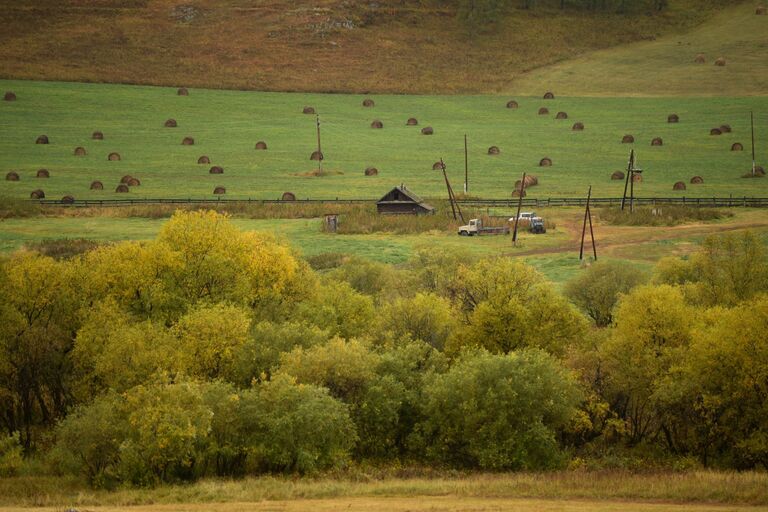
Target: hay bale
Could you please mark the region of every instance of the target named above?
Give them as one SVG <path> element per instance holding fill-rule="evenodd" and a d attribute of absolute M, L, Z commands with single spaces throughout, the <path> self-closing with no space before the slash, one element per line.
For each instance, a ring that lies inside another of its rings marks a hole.
<path fill-rule="evenodd" d="M 49 139 L 47 135 L 40 135 L 36 140 L 36 144 L 49 144 Z"/>
<path fill-rule="evenodd" d="M 517 109 L 519 106 L 518 102 L 514 100 L 507 101 L 506 108 L 511 109 Z"/>
<path fill-rule="evenodd" d="M 663 146 L 663 139 L 660 137 L 655 137 L 651 142 L 651 146 Z"/>
<path fill-rule="evenodd" d="M 722 67 L 726 65 L 726 59 L 723 57 L 719 57 L 719 58 L 715 60 L 715 66 L 719 66 Z"/>
<path fill-rule="evenodd" d="M 432 169 L 435 170 L 441 170 L 443 164 L 439 161 L 437 161 L 433 164 Z"/>
<path fill-rule="evenodd" d="M 546 157 L 545 157 L 540 160 L 539 165 L 541 167 L 547 167 L 552 166 L 552 161 L 550 158 Z"/>
<path fill-rule="evenodd" d="M 39 169 L 36 173 L 36 177 L 39 178 L 49 178 L 50 176 L 50 174 L 48 170 L 43 168 L 44 169 Z"/>
<path fill-rule="evenodd" d="M 643 180 L 642 174 L 636 173 L 635 172 L 632 176 L 632 181 L 635 183 L 641 183 Z"/>
<path fill-rule="evenodd" d="M 130 180 L 133 179 L 131 175 L 125 175 L 121 178 L 120 182 L 121 184 L 125 184 L 127 185 Z"/>
<path fill-rule="evenodd" d="M 525 189 L 521 190 L 518 188 L 516 188 L 512 193 L 512 197 L 520 197 L 522 194 L 522 197 L 526 197 L 526 194 L 527 196 Z"/>
<path fill-rule="evenodd" d="M 678 123 L 679 121 L 679 117 L 678 115 L 673 113 L 673 114 L 668 115 L 667 122 L 670 123 Z"/>
<path fill-rule="evenodd" d="M 95 140 L 103 140 L 104 138 L 104 136 L 102 132 L 100 131 L 94 131 L 92 134 L 92 139 Z"/>
<path fill-rule="evenodd" d="M 218 186 L 214 188 L 213 193 L 215 195 L 221 195 L 226 194 L 226 188 L 222 186 Z"/>
<path fill-rule="evenodd" d="M 175 119 L 171 118 L 165 121 L 164 126 L 169 128 L 173 128 L 177 127 L 177 122 Z"/>
<path fill-rule="evenodd" d="M 693 184 L 703 184 L 704 182 L 703 178 L 700 176 L 695 176 L 690 179 L 690 183 Z"/>
<path fill-rule="evenodd" d="M 496 155 L 500 154 L 500 149 L 496 146 L 492 146 L 488 148 L 488 155 Z"/>
<path fill-rule="evenodd" d="M 538 111 L 538 115 L 548 115 L 549 113 L 549 111 L 547 107 L 540 107 Z"/>
<path fill-rule="evenodd" d="M 198 164 L 210 164 L 210 160 L 208 156 L 204 155 L 202 156 L 200 156 L 197 161 Z"/>
<path fill-rule="evenodd" d="M 134 177 L 131 177 L 125 184 L 129 186 L 130 187 L 136 186 L 140 186 L 141 184 L 140 180 Z"/>
<path fill-rule="evenodd" d="M 16 101 L 17 98 L 16 97 L 15 93 L 11 91 L 6 91 L 4 95 L 4 101 Z"/>
<path fill-rule="evenodd" d="M 43 199 L 45 198 L 45 194 L 43 190 L 41 189 L 36 189 L 30 193 L 30 198 L 33 199 Z"/>
<path fill-rule="evenodd" d="M 11 171 L 6 174 L 6 181 L 19 181 L 20 177 L 18 173 L 14 171 Z"/>
<path fill-rule="evenodd" d="M 115 190 L 116 193 L 128 193 L 129 191 L 129 187 L 125 184 L 122 183 L 118 185 Z"/>
<path fill-rule="evenodd" d="M 97 180 L 94 180 L 90 185 L 90 190 L 103 190 L 104 187 L 102 182 Z"/>
<path fill-rule="evenodd" d="M 634 143 L 635 141 L 633 135 L 627 134 L 623 136 L 622 141 L 623 144 L 630 143 Z"/>
<path fill-rule="evenodd" d="M 62 197 L 61 202 L 61 203 L 66 204 L 73 204 L 75 200 L 76 199 L 72 196 L 70 195 L 66 195 Z"/>
<path fill-rule="evenodd" d="M 324 160 L 324 156 L 322 152 L 316 150 L 311 154 L 310 159 L 311 160 L 316 161 L 320 161 Z"/>
<path fill-rule="evenodd" d="M 611 180 L 624 180 L 625 178 L 625 173 L 622 171 L 616 171 L 611 174 Z"/>
<path fill-rule="evenodd" d="M 122 159 L 121 158 L 120 154 L 116 152 L 113 152 L 108 155 L 108 161 L 119 161 Z"/>
<path fill-rule="evenodd" d="M 378 175 L 378 171 L 377 168 L 373 167 L 369 167 L 365 169 L 364 174 L 366 176 L 374 176 Z"/>
<path fill-rule="evenodd" d="M 184 87 L 182 87 L 177 90 L 177 95 L 182 96 L 188 96 L 189 94 L 188 90 Z"/>
<path fill-rule="evenodd" d="M 583 131 L 584 129 L 584 124 L 581 122 L 576 122 L 572 127 L 572 131 Z"/>
<path fill-rule="evenodd" d="M 316 112 L 314 108 L 315 107 L 308 106 L 304 106 L 303 109 L 303 114 L 315 114 Z"/>
<path fill-rule="evenodd" d="M 755 167 L 755 174 L 760 176 L 764 176 L 765 174 L 765 170 L 761 165 L 760 167 L 759 165 Z"/>
<path fill-rule="evenodd" d="M 547 100 L 556 98 L 552 92 L 549 91 L 544 94 L 543 99 Z"/>
<path fill-rule="evenodd" d="M 718 136 L 722 134 L 723 133 L 720 128 L 712 128 L 710 131 L 710 135 L 713 136 Z"/>
<path fill-rule="evenodd" d="M 85 156 L 86 154 L 86 149 L 82 147 L 76 147 L 74 151 L 74 155 L 77 156 Z"/>
<path fill-rule="evenodd" d="M 537 176 L 531 175 L 525 175 L 525 188 L 529 188 L 535 186 L 539 184 Z M 514 186 L 515 189 L 520 189 L 521 180 L 516 180 Z"/>
<path fill-rule="evenodd" d="M 188 137 L 184 137 L 181 144 L 186 146 L 193 145 L 194 145 L 194 140 L 192 137 L 186 136 Z"/>
<path fill-rule="evenodd" d="M 557 113 L 555 119 L 557 120 L 561 120 L 568 119 L 568 115 L 566 112 L 562 111 L 561 111 Z"/>
<path fill-rule="evenodd" d="M 758 6 L 755 11 L 755 14 L 758 15 L 768 15 L 768 7 L 764 6 Z"/>
<path fill-rule="evenodd" d="M 365 99 L 362 103 L 363 106 L 366 107 L 374 107 L 375 105 L 374 101 L 371 99 Z"/>
<path fill-rule="evenodd" d="M 255 145 L 255 149 L 258 150 L 267 150 L 267 144 L 263 141 L 258 141 Z"/>
<path fill-rule="evenodd" d="M 375 129 L 379 129 L 383 128 L 383 123 L 379 120 L 375 120 L 370 124 L 371 128 Z"/>
<path fill-rule="evenodd" d="M 283 201 L 295 201 L 296 199 L 296 195 L 291 192 L 284 192 L 281 197 L 282 202 Z"/>
<path fill-rule="evenodd" d="M 673 186 L 673 190 L 676 191 L 686 190 L 686 185 L 684 182 L 680 181 L 676 182 L 675 182 Z"/>
<path fill-rule="evenodd" d="M 434 132 L 432 127 L 428 126 L 423 128 L 422 127 L 421 133 L 424 135 L 432 135 Z"/>
<path fill-rule="evenodd" d="M 418 124 L 418 120 L 415 118 L 412 117 L 408 119 L 406 123 L 407 126 L 417 126 Z"/>
<path fill-rule="evenodd" d="M 731 147 L 731 151 L 743 151 L 743 146 L 741 143 L 737 142 L 734 142 Z"/>
<path fill-rule="evenodd" d="M 730 125 L 728 124 L 724 124 L 719 127 L 719 128 L 722 133 L 731 133 L 732 131 L 732 129 Z"/>
<path fill-rule="evenodd" d="M 212 166 L 209 170 L 209 174 L 223 174 L 224 171 L 222 167 L 218 166 Z"/>
<path fill-rule="evenodd" d="M 705 55 L 700 53 L 695 57 L 694 62 L 698 64 L 702 64 L 706 63 L 706 59 Z"/>

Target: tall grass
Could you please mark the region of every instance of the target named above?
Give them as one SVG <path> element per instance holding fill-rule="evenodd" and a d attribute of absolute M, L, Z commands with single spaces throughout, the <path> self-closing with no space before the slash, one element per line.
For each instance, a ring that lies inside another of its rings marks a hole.
<path fill-rule="evenodd" d="M 600 208 L 595 211 L 600 219 L 614 225 L 635 226 L 672 226 L 689 222 L 704 222 L 717 220 L 733 216 L 733 212 L 709 208 L 700 208 L 670 205 L 654 207 L 640 207 L 631 212 L 628 207 L 623 211 L 619 208 Z"/>

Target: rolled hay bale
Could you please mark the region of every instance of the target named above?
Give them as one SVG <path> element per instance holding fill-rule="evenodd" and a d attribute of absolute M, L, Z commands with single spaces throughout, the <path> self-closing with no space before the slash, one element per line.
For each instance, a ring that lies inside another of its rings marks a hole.
<path fill-rule="evenodd" d="M 538 111 L 538 115 L 548 115 L 549 113 L 549 111 L 547 107 L 540 107 Z"/>
<path fill-rule="evenodd" d="M 371 128 L 375 129 L 379 129 L 383 128 L 383 123 L 379 120 L 375 120 L 370 124 Z"/>
<path fill-rule="evenodd" d="M 182 87 L 177 90 L 177 95 L 180 96 L 188 96 L 189 94 L 188 89 L 184 87 Z"/>
<path fill-rule="evenodd" d="M 4 95 L 4 101 L 16 101 L 17 98 L 16 97 L 15 93 L 11 91 L 6 91 Z"/>
<path fill-rule="evenodd" d="M 43 168 L 44 169 L 39 169 L 36 173 L 36 177 L 39 178 L 49 178 L 50 176 L 50 174 L 48 170 Z"/>
<path fill-rule="evenodd" d="M 516 188 L 512 193 L 512 197 L 521 197 L 526 197 L 526 194 L 527 196 L 525 189 L 521 190 L 518 188 Z"/>
<path fill-rule="evenodd" d="M 188 137 L 184 137 L 181 144 L 186 146 L 193 145 L 195 144 L 194 138 L 187 136 Z"/>
<path fill-rule="evenodd" d="M 366 107 L 374 107 L 375 105 L 375 104 L 374 100 L 370 99 L 365 99 L 362 103 L 363 106 Z"/>
<path fill-rule="evenodd" d="M 700 53 L 695 57 L 694 62 L 698 64 L 702 64 L 706 63 L 706 59 L 705 55 Z"/>
<path fill-rule="evenodd" d="M 519 106 L 518 102 L 514 100 L 511 100 L 506 103 L 506 108 L 511 109 L 515 109 L 519 108 Z"/>
<path fill-rule="evenodd" d="M 222 186 L 218 186 L 214 188 L 213 193 L 215 195 L 221 195 L 226 194 L 226 188 Z"/>
<path fill-rule="evenodd" d="M 703 178 L 700 176 L 695 176 L 690 179 L 690 184 L 703 184 L 704 182 Z"/>
<path fill-rule="evenodd" d="M 663 140 L 661 137 L 657 137 L 651 140 L 651 146 L 663 146 Z"/>
<path fill-rule="evenodd" d="M 263 141 L 258 141 L 255 145 L 255 149 L 258 150 L 267 150 L 267 144 Z"/>
<path fill-rule="evenodd" d="M 756 166 L 755 169 L 755 174 L 761 176 L 765 176 L 765 169 L 761 166 Z"/>
<path fill-rule="evenodd" d="M 40 135 L 36 140 L 36 144 L 49 144 L 49 139 L 47 135 Z"/>
<path fill-rule="evenodd" d="M 210 159 L 208 156 L 204 155 L 202 156 L 200 156 L 197 161 L 198 164 L 210 164 Z"/>
<path fill-rule="evenodd" d="M 549 91 L 544 94 L 543 99 L 547 100 L 556 98 L 552 92 Z"/>
<path fill-rule="evenodd" d="M 295 201 L 296 197 L 294 193 L 290 192 L 284 192 L 281 197 L 282 202 L 283 201 Z"/>
<path fill-rule="evenodd" d="M 129 187 L 140 186 L 141 184 L 140 180 L 134 177 L 131 177 L 125 184 L 129 186 Z"/>
<path fill-rule="evenodd" d="M 737 142 L 734 142 L 731 147 L 731 151 L 743 151 L 743 146 L 741 143 Z"/>
<path fill-rule="evenodd" d="M 636 183 L 640 183 L 643 181 L 642 174 L 636 173 L 632 175 L 632 181 Z"/>
<path fill-rule="evenodd" d="M 177 127 L 177 122 L 175 119 L 171 118 L 169 119 L 167 119 L 164 124 L 164 127 L 173 128 Z"/>
<path fill-rule="evenodd" d="M 422 128 L 421 133 L 424 135 L 432 135 L 434 132 L 433 128 L 431 126 L 427 126 L 427 127 Z"/>
<path fill-rule="evenodd" d="M 568 115 L 566 112 L 562 111 L 561 111 L 556 114 L 555 119 L 560 120 L 568 119 Z"/>
<path fill-rule="evenodd" d="M 755 14 L 758 15 L 768 15 L 768 7 L 764 6 L 758 6 L 755 11 Z"/>
<path fill-rule="evenodd" d="M 673 186 L 673 190 L 677 191 L 686 190 L 686 184 L 682 181 L 677 181 L 679 182 L 675 182 Z"/>
<path fill-rule="evenodd" d="M 611 180 L 624 180 L 626 174 L 622 171 L 616 171 L 611 174 Z"/>
<path fill-rule="evenodd" d="M 92 139 L 95 140 L 103 140 L 104 138 L 104 136 L 102 132 L 100 131 L 94 131 L 92 134 Z"/>
<path fill-rule="evenodd" d="M 41 189 L 36 189 L 30 193 L 30 198 L 33 199 L 43 199 L 45 198 L 45 194 L 43 190 Z"/>
<path fill-rule="evenodd" d="M 129 188 L 128 185 L 122 183 L 118 185 L 115 190 L 116 193 L 127 193 L 129 192 Z"/>
<path fill-rule="evenodd" d="M 572 127 L 572 131 L 583 131 L 584 129 L 584 124 L 581 122 L 576 122 Z"/>
<path fill-rule="evenodd" d="M 432 169 L 435 170 L 441 170 L 443 165 L 440 161 L 436 161 L 432 166 Z"/>
<path fill-rule="evenodd" d="M 722 133 L 731 133 L 732 131 L 732 129 L 730 125 L 728 124 L 724 124 L 719 127 L 719 128 Z"/>
<path fill-rule="evenodd" d="M 61 203 L 66 204 L 73 204 L 75 200 L 76 199 L 72 196 L 70 195 L 66 195 L 62 197 L 61 202 Z"/>
<path fill-rule="evenodd" d="M 209 170 L 209 174 L 223 174 L 224 171 L 222 167 L 218 166 L 212 166 Z"/>
<path fill-rule="evenodd" d="M 125 175 L 121 178 L 120 182 L 121 184 L 125 184 L 127 185 L 130 180 L 134 178 L 130 175 Z"/>
<path fill-rule="evenodd" d="M 108 161 L 119 161 L 122 159 L 121 158 L 120 154 L 116 152 L 113 152 L 108 155 Z"/>
<path fill-rule="evenodd" d="M 314 108 L 315 107 L 308 106 L 304 106 L 303 109 L 303 114 L 315 114 L 316 112 Z"/>
<path fill-rule="evenodd" d="M 710 135 L 713 136 L 718 136 L 722 134 L 723 133 L 721 129 L 719 128 L 712 128 L 710 131 Z"/>
<path fill-rule="evenodd" d="M 96 180 L 91 182 L 90 186 L 90 190 L 103 190 L 104 187 L 102 182 L 97 180 Z"/>
<path fill-rule="evenodd" d="M 724 57 L 720 57 L 716 59 L 714 64 L 717 66 L 721 67 L 726 66 L 726 60 Z"/>
<path fill-rule="evenodd" d="M 6 181 L 20 181 L 20 177 L 18 173 L 14 171 L 11 171 L 6 174 Z"/>
<path fill-rule="evenodd" d="M 500 154 L 500 149 L 496 146 L 492 146 L 488 148 L 488 155 L 496 155 Z"/>
<path fill-rule="evenodd" d="M 316 161 L 320 161 L 324 160 L 324 156 L 322 152 L 316 150 L 311 154 L 310 159 L 311 160 Z"/>
<path fill-rule="evenodd" d="M 545 157 L 540 160 L 539 165 L 541 167 L 547 167 L 552 166 L 552 161 L 550 158 L 546 157 Z"/>
<path fill-rule="evenodd" d="M 418 120 L 415 118 L 412 117 L 408 119 L 406 123 L 407 126 L 417 126 L 418 124 Z"/>
<path fill-rule="evenodd" d="M 533 175 L 525 175 L 525 188 L 536 186 L 539 184 L 537 176 Z M 516 180 L 514 186 L 515 189 L 519 189 L 521 184 L 521 180 Z"/>
<path fill-rule="evenodd" d="M 673 113 L 673 114 L 668 115 L 667 122 L 670 123 L 678 123 L 679 121 L 679 117 L 678 115 Z"/>
<path fill-rule="evenodd" d="M 635 141 L 633 135 L 627 134 L 623 136 L 622 141 L 623 144 L 630 143 L 634 143 Z"/>
<path fill-rule="evenodd" d="M 77 156 L 85 156 L 87 153 L 85 148 L 81 147 L 76 147 L 74 151 L 74 155 Z"/>
<path fill-rule="evenodd" d="M 366 176 L 374 176 L 378 175 L 378 171 L 377 168 L 373 167 L 369 167 L 365 169 L 364 174 Z"/>

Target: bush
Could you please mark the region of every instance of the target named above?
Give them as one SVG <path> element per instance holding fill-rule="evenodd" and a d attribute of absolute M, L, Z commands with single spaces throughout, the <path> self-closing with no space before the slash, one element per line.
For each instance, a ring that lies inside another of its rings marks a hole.
<path fill-rule="evenodd" d="M 671 226 L 691 222 L 711 221 L 733 216 L 732 212 L 715 209 L 690 206 L 661 205 L 656 207 L 639 207 L 630 213 L 629 209 L 622 210 L 618 208 L 603 208 L 598 210 L 598 215 L 600 219 L 614 225 L 637 226 Z"/>
<path fill-rule="evenodd" d="M 18 432 L 6 436 L 0 437 L 0 477 L 4 477 L 15 476 L 23 463 L 22 455 L 23 451 L 20 442 L 20 436 Z"/>

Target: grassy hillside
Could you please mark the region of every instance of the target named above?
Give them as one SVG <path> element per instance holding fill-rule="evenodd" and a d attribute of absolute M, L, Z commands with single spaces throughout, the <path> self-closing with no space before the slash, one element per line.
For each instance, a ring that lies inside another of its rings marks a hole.
<path fill-rule="evenodd" d="M 114 0 L 21 0 L 5 3 L 0 10 L 0 22 L 9 29 L 0 34 L 0 78 L 60 80 L 283 91 L 410 93 L 482 93 L 507 92 L 516 88 L 509 82 L 529 70 L 603 48 L 678 32 L 701 23 L 730 1 L 670 0 L 670 7 L 661 14 L 640 12 L 624 15 L 554 8 L 559 2 L 539 0 L 537 9 L 526 11 L 509 2 L 494 29 L 471 38 L 456 15 L 456 2 L 383 0 L 376 2 L 350 2 L 346 0 L 250 2 L 239 0 L 131 0 L 126 2 Z M 739 95 L 738 83 L 724 91 Z"/>

